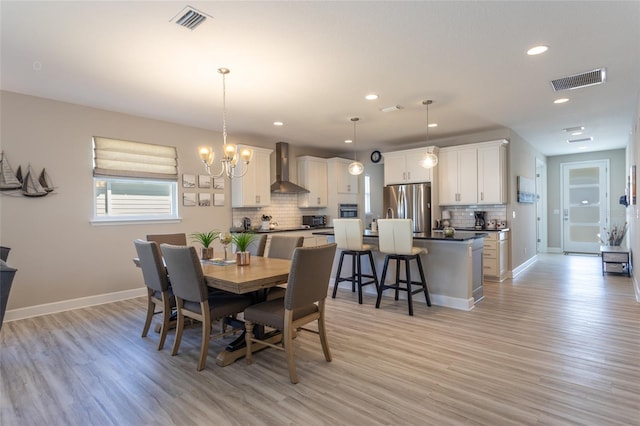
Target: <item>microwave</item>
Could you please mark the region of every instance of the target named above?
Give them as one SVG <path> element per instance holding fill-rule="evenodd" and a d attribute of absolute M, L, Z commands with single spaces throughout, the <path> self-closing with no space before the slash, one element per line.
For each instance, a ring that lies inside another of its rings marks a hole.
<path fill-rule="evenodd" d="M 326 226 L 326 216 L 324 215 L 303 215 L 302 218 L 302 225 L 308 226 L 311 227 L 322 227 Z"/>

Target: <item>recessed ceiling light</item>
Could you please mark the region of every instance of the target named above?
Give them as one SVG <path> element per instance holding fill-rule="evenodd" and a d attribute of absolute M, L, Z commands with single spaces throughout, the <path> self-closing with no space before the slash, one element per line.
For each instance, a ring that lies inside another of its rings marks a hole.
<path fill-rule="evenodd" d="M 437 127 L 439 125 L 436 123 L 432 123 L 428 124 L 428 127 L 433 128 L 433 127 Z"/>
<path fill-rule="evenodd" d="M 380 111 L 385 112 L 389 112 L 396 111 L 402 109 L 403 109 L 403 107 L 399 105 L 392 105 L 394 106 L 385 107 L 380 109 Z"/>
<path fill-rule="evenodd" d="M 571 135 L 574 136 L 582 135 L 584 133 L 581 131 L 574 131 L 576 132 L 572 132 Z"/>
<path fill-rule="evenodd" d="M 274 121 L 273 124 L 275 126 L 283 126 L 284 123 L 280 121 Z"/>
<path fill-rule="evenodd" d="M 568 102 L 570 100 L 567 98 L 558 98 L 560 99 L 553 100 L 554 104 L 560 104 Z"/>
<path fill-rule="evenodd" d="M 570 139 L 566 142 L 571 144 L 574 143 L 591 142 L 593 139 L 593 137 L 584 137 L 586 138 L 574 139 Z"/>
<path fill-rule="evenodd" d="M 540 46 L 537 46 L 530 48 L 527 52 L 528 55 L 536 55 L 541 54 L 545 52 L 549 49 L 548 46 L 542 45 L 538 45 Z"/>
<path fill-rule="evenodd" d="M 365 99 L 370 100 L 374 100 L 378 99 L 378 96 L 379 95 L 371 93 L 373 94 L 367 94 L 365 97 Z"/>
<path fill-rule="evenodd" d="M 348 139 L 344 141 L 344 143 L 349 144 L 353 142 L 351 139 Z"/>

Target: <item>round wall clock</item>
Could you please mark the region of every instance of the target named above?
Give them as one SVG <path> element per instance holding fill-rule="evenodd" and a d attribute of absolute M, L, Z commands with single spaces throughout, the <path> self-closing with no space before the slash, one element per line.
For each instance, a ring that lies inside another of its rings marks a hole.
<path fill-rule="evenodd" d="M 372 152 L 370 158 L 373 163 L 377 163 L 380 162 L 381 158 L 381 155 L 380 151 L 376 150 Z"/>

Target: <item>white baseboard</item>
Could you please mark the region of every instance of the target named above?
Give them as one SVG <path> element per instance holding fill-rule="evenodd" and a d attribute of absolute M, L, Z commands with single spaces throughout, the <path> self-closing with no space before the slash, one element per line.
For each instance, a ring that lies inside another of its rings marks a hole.
<path fill-rule="evenodd" d="M 635 274 L 633 275 L 632 276 L 632 280 L 635 294 L 636 302 L 640 303 L 640 283 L 638 280 L 637 276 Z"/>
<path fill-rule="evenodd" d="M 515 268 L 511 271 L 511 278 L 514 278 L 521 273 L 526 269 L 532 265 L 537 261 L 537 254 L 522 264 Z"/>
<path fill-rule="evenodd" d="M 434 294 L 429 292 L 430 299 L 433 305 L 442 306 L 450 308 L 468 311 L 474 308 L 474 302 L 473 298 L 468 299 L 454 298 L 449 296 Z M 363 286 L 363 293 L 366 294 L 376 295 L 375 286 L 371 285 Z M 420 303 L 426 303 L 423 292 L 414 296 L 412 301 Z M 351 283 L 340 283 L 339 288 L 351 291 Z M 400 292 L 399 297 L 402 301 L 407 299 L 406 292 Z M 333 280 L 328 291 L 333 292 Z"/>
<path fill-rule="evenodd" d="M 147 287 L 104 294 L 68 300 L 9 310 L 5 312 L 4 322 L 8 322 L 18 320 L 70 310 L 119 301 L 143 296 L 147 295 Z"/>
<path fill-rule="evenodd" d="M 547 253 L 561 254 L 564 253 L 562 249 L 563 248 L 549 248 L 548 246 L 547 251 Z"/>

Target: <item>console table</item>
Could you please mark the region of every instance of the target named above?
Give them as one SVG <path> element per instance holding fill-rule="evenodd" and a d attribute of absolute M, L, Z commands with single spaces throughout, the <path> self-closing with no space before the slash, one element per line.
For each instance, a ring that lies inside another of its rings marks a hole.
<path fill-rule="evenodd" d="M 626 274 L 631 277 L 631 269 L 630 252 L 628 249 L 618 246 L 600 246 L 600 251 L 602 259 L 602 275 L 606 273 L 613 273 Z"/>

